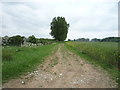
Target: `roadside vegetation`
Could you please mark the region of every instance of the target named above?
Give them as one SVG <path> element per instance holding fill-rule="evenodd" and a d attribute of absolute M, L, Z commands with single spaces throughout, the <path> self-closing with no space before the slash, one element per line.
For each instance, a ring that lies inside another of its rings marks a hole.
<path fill-rule="evenodd" d="M 51 44 L 49 45 L 42 46 L 36 47 L 26 47 L 12 46 L 8 46 L 3 48 L 2 51 L 2 62 L 3 60 L 2 67 L 2 75 L 3 83 L 13 78 L 15 78 L 29 71 L 31 71 L 35 69 L 35 67 L 43 62 L 45 57 L 51 54 L 52 52 L 55 48 L 56 44 Z"/>
<path fill-rule="evenodd" d="M 61 43 L 65 43 L 65 45 L 66 47 L 86 60 L 90 61 L 91 63 L 97 65 L 95 66 L 100 66 L 108 71 L 114 79 L 118 82 L 120 82 L 118 78 L 118 75 L 120 72 L 118 72 L 120 69 L 120 67 L 118 67 L 118 58 L 120 57 L 118 51 L 118 42 L 120 41 L 120 37 L 109 37 L 101 39 L 95 38 L 91 39 L 91 40 L 88 38 L 81 38 L 70 40 L 72 39 L 68 39 L 69 42 L 65 42 L 64 40 L 66 40 L 68 32 L 68 30 L 70 26 L 70 23 L 69 25 L 64 17 L 62 17 L 58 16 L 53 18 L 51 24 L 50 22 L 50 27 L 51 31 L 49 34 L 55 39 L 41 38 L 37 38 L 33 35 L 32 35 L 28 37 L 18 35 L 9 37 L 9 36 L 0 37 L 1 39 L 2 37 L 2 43 L 0 43 L 1 46 L 2 44 L 2 75 L 3 83 L 13 78 L 15 78 L 29 71 L 31 71 L 36 68 L 35 67 L 43 62 L 45 57 L 49 55 L 54 51 L 57 44 Z M 56 59 L 55 58 L 50 66 L 53 67 L 57 64 L 58 64 L 58 60 Z"/>
<path fill-rule="evenodd" d="M 100 66 L 110 73 L 110 74 L 114 80 L 115 79 L 119 84 L 120 82 L 118 78 L 118 76 L 120 73 L 118 67 L 118 43 L 108 42 L 66 42 L 66 46 L 67 48 L 75 53 L 86 60 L 87 60 L 91 63 L 97 66 Z"/>

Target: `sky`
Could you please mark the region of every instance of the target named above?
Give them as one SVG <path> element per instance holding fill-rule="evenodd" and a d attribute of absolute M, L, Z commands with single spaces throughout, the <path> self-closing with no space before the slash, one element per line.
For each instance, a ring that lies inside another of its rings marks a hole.
<path fill-rule="evenodd" d="M 2 0 L 2 2 L 0 2 L 0 16 L 1 22 L 0 27 L 2 30 L 2 36 L 8 35 L 9 36 L 20 35 L 25 36 L 27 37 L 31 35 L 35 35 L 38 38 L 51 38 L 53 37 L 49 34 L 51 30 L 50 29 L 50 23 L 54 17 L 60 16 L 65 17 L 66 20 L 70 25 L 68 32 L 67 39 L 87 38 L 91 38 L 89 39 L 96 38 L 103 38 L 113 36 L 118 36 L 118 1 L 120 0 L 37 0 L 26 0 L 26 2 L 22 0 Z"/>

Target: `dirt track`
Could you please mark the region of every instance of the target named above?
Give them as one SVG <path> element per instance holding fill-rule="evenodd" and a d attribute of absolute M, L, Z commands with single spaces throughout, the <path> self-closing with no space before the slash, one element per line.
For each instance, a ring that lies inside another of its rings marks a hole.
<path fill-rule="evenodd" d="M 44 64 L 40 65 L 36 71 L 32 72 L 29 73 L 23 76 L 22 75 L 20 79 L 14 79 L 3 85 L 3 87 L 10 88 L 46 88 L 112 88 L 117 87 L 117 84 L 111 79 L 110 78 L 108 74 L 107 76 L 107 73 L 99 68 L 94 66 L 90 64 L 84 60 L 83 60 L 78 56 L 68 50 L 64 47 L 64 44 L 60 44 L 58 48 L 55 53 L 51 56 L 50 56 L 45 60 Z"/>

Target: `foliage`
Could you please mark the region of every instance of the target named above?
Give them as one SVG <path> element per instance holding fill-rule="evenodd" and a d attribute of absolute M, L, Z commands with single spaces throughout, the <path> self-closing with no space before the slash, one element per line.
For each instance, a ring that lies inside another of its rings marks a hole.
<path fill-rule="evenodd" d="M 9 44 L 12 45 L 21 45 L 24 41 L 24 39 L 23 41 L 24 37 L 19 35 L 15 35 L 17 36 L 13 36 L 9 38 Z"/>
<path fill-rule="evenodd" d="M 91 39 L 91 42 L 120 42 L 120 37 L 108 37 L 101 39 L 95 38 Z M 90 41 L 89 38 L 77 38 L 79 39 L 74 39 L 71 41 L 83 41 L 81 42 L 86 41 Z"/>
<path fill-rule="evenodd" d="M 68 41 L 71 41 L 71 39 L 68 39 Z"/>
<path fill-rule="evenodd" d="M 2 36 L 2 45 L 8 45 L 9 43 L 9 37 L 8 36 L 4 36 L 3 38 Z"/>
<path fill-rule="evenodd" d="M 64 17 L 54 17 L 50 25 L 51 27 L 50 26 L 51 32 L 50 34 L 52 35 L 50 36 L 54 36 L 52 37 L 59 41 L 64 41 L 66 39 L 68 31 L 69 25 L 69 23 L 68 25 Z"/>
<path fill-rule="evenodd" d="M 74 41 L 78 41 L 87 42 L 89 41 L 89 38 L 80 38 L 78 39 L 74 39 Z"/>
<path fill-rule="evenodd" d="M 16 46 L 20 46 L 22 43 L 22 45 L 27 43 L 25 42 L 28 42 L 32 44 L 32 43 L 35 44 L 39 44 L 39 43 L 43 45 L 51 44 L 57 41 L 58 40 L 52 39 L 40 38 L 36 38 L 34 35 L 30 36 L 27 38 L 23 36 L 18 35 L 16 36 L 11 36 L 13 37 L 6 36 L 2 37 L 2 45 L 5 46 L 9 46 L 13 45 Z"/>
<path fill-rule="evenodd" d="M 100 42 L 102 40 L 100 39 L 94 38 L 90 41 L 95 42 Z"/>
<path fill-rule="evenodd" d="M 101 40 L 103 42 L 120 42 L 120 37 L 108 37 Z"/>
<path fill-rule="evenodd" d="M 32 43 L 37 43 L 37 40 L 33 34 L 32 36 L 30 36 L 28 37 L 28 41 Z"/>

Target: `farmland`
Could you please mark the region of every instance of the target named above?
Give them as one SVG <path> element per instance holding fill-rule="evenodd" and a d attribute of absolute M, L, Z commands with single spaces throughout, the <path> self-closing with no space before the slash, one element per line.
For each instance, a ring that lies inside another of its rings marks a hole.
<path fill-rule="evenodd" d="M 112 66 L 118 67 L 118 43 L 112 43 L 108 42 L 110 43 L 102 42 L 103 43 L 99 42 L 77 42 L 73 43 L 71 42 L 66 43 L 70 46 L 71 46 L 79 50 L 79 52 L 80 52 L 89 56 L 97 60 L 98 61 L 104 62 L 105 63 L 110 65 L 108 66 L 114 65 Z"/>
<path fill-rule="evenodd" d="M 2 17 L 1 28 L 2 32 L 0 35 L 1 42 L 0 43 L 1 54 L 0 83 L 0 88 L 6 89 L 13 88 L 52 88 L 60 88 L 65 89 L 63 88 L 68 88 L 68 90 L 79 88 L 91 88 L 120 89 L 120 46 L 120 38 L 119 34 L 118 29 L 120 29 L 120 24 L 118 24 L 120 21 L 120 8 L 120 2 L 117 0 L 65 0 L 40 0 L 40 2 L 36 1 L 32 2 L 10 2 L 12 1 L 6 2 L 1 2 L 0 5 L 2 9 L 0 14 L 3 18 Z"/>
<path fill-rule="evenodd" d="M 67 42 L 66 44 L 68 48 L 78 55 L 86 60 L 87 60 L 93 64 L 97 66 L 101 66 L 101 67 L 109 72 L 114 79 L 118 82 L 118 50 L 119 52 L 118 47 L 118 43 L 108 42 Z"/>
<path fill-rule="evenodd" d="M 3 48 L 3 79 L 4 87 L 24 87 L 22 88 L 28 87 L 33 88 L 44 87 L 48 88 L 67 87 L 87 87 L 89 88 L 94 87 L 98 88 L 103 87 L 117 87 L 118 77 L 118 71 L 117 64 L 118 60 L 117 58 L 118 48 L 118 44 L 109 42 L 110 43 L 100 42 L 74 42 L 70 41 L 72 42 L 62 42 L 55 44 L 33 47 L 14 47 L 12 46 Z M 20 81 L 25 82 L 25 85 L 20 83 L 22 82 Z M 92 80 L 92 85 L 91 83 Z"/>

